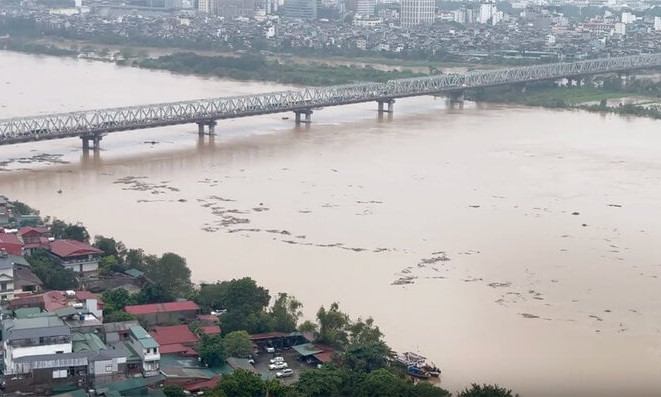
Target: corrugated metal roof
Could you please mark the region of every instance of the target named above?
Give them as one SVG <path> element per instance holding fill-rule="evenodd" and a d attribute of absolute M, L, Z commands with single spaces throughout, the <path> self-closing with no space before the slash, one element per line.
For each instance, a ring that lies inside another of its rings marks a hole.
<path fill-rule="evenodd" d="M 136 315 L 158 313 L 165 312 L 188 311 L 195 311 L 199 310 L 199 306 L 191 301 L 184 301 L 180 302 L 172 302 L 152 304 L 140 305 L 130 305 L 125 307 L 125 311 L 131 314 Z"/>
<path fill-rule="evenodd" d="M 158 342 L 151 337 L 143 327 L 139 326 L 134 326 L 129 329 L 133 335 L 144 348 L 158 348 L 159 346 Z"/>
<path fill-rule="evenodd" d="M 61 258 L 87 255 L 94 254 L 100 254 L 104 252 L 86 243 L 74 240 L 55 240 L 50 243 L 50 251 L 54 254 Z"/>
<path fill-rule="evenodd" d="M 176 325 L 172 326 L 156 327 L 152 333 L 152 335 L 157 342 L 162 345 L 173 344 L 198 343 L 198 338 L 192 333 L 187 325 Z"/>

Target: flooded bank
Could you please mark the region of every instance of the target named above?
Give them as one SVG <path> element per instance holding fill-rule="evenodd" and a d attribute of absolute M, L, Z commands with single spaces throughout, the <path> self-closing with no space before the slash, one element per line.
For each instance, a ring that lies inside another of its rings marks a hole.
<path fill-rule="evenodd" d="M 0 192 L 68 221 L 83 221 L 93 234 L 110 235 L 155 254 L 171 250 L 186 257 L 197 282 L 250 275 L 272 292 L 287 291 L 303 301 L 307 318 L 321 305 L 336 301 L 354 317 L 373 316 L 395 350 L 421 352 L 441 366 L 443 386 L 455 392 L 473 382 L 502 384 L 525 396 L 650 396 L 661 392 L 661 291 L 661 254 L 656 243 L 661 235 L 661 164 L 659 122 L 569 111 L 468 104 L 462 109 L 448 109 L 443 101 L 425 97 L 397 101 L 393 118 L 378 119 L 374 103 L 315 111 L 312 126 L 296 128 L 280 115 L 222 121 L 215 140 L 198 140 L 195 125 L 111 134 L 104 138 L 101 153 L 82 156 L 78 138 L 0 147 Z M 0 53 L 0 117 L 274 90 L 278 87 L 172 75 L 86 62 Z M 44 65 L 71 78 L 55 80 L 40 73 Z"/>

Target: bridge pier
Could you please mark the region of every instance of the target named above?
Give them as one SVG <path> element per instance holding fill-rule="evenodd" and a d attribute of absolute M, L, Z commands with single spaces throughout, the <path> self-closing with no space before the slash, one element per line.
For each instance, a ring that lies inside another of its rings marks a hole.
<path fill-rule="evenodd" d="M 82 143 L 82 147 L 85 152 L 89 151 L 90 147 L 90 142 L 92 143 L 92 147 L 95 152 L 100 151 L 100 143 L 102 139 L 103 135 L 100 133 L 93 133 L 91 134 L 84 134 L 80 136 Z"/>
<path fill-rule="evenodd" d="M 197 123 L 198 127 L 198 135 L 201 137 L 208 134 L 210 136 L 216 135 L 215 134 L 215 127 L 217 124 L 217 122 L 212 120 L 212 121 L 199 122 Z M 207 131 L 205 134 L 205 125 L 207 127 Z"/>
<path fill-rule="evenodd" d="M 391 98 L 390 98 L 383 100 L 379 100 L 377 101 L 378 105 L 378 110 L 379 114 L 381 114 L 385 112 L 389 113 L 393 113 L 394 111 L 394 106 L 395 100 Z M 384 110 L 384 104 L 387 104 L 387 110 Z"/>
<path fill-rule="evenodd" d="M 463 105 L 464 101 L 464 92 L 463 90 L 460 90 L 456 91 L 451 91 L 449 94 L 449 100 L 450 104 L 458 104 Z"/>
<path fill-rule="evenodd" d="M 299 124 L 303 123 L 310 124 L 311 122 L 311 116 L 313 112 L 311 109 L 297 109 L 299 110 L 294 110 L 295 116 L 295 124 L 299 125 Z M 301 120 L 301 115 L 305 115 L 305 120 Z"/>

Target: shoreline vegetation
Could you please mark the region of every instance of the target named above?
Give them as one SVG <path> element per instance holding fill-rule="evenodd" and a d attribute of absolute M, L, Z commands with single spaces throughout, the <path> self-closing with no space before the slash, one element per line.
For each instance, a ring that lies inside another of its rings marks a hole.
<path fill-rule="evenodd" d="M 382 70 L 374 66 L 395 65 L 399 60 L 384 58 L 384 64 L 373 65 L 360 63 L 367 61 L 382 61 L 378 58 L 358 59 L 347 58 L 343 61 L 357 63 L 332 65 L 314 62 L 299 62 L 289 59 L 284 60 L 253 53 L 240 53 L 217 55 L 202 54 L 194 52 L 179 52 L 153 57 L 143 48 L 125 47 L 115 51 L 88 44 L 81 47 L 74 45 L 67 49 L 52 43 L 46 44 L 25 39 L 5 38 L 0 41 L 0 49 L 31 54 L 82 58 L 110 62 L 123 66 L 180 73 L 248 81 L 259 81 L 308 86 L 322 86 L 348 84 L 367 81 L 382 82 L 393 79 L 424 76 L 440 73 L 441 65 L 435 67 L 432 62 L 426 63 L 427 72 L 421 73 L 423 62 L 419 60 L 413 61 L 415 65 L 408 69 L 404 65 L 390 70 Z M 625 86 L 617 75 L 599 77 L 586 81 L 584 85 L 559 87 L 553 81 L 528 83 L 523 91 L 521 86 L 506 86 L 467 90 L 466 99 L 473 101 L 534 106 L 557 109 L 569 109 L 621 115 L 661 119 L 661 84 L 644 78 L 632 79 Z M 621 102 L 610 106 L 609 101 L 636 96 L 636 101 Z M 454 64 L 453 67 L 464 67 L 470 70 L 477 65 L 463 64 Z"/>
<path fill-rule="evenodd" d="M 250 277 L 194 285 L 191 281 L 191 272 L 184 258 L 168 251 L 159 257 L 147 254 L 141 249 L 131 249 L 116 239 L 97 235 L 92 239 L 83 223 L 70 224 L 55 218 L 46 217 L 43 223 L 49 230 L 53 238 L 76 240 L 92 245 L 101 251 L 99 263 L 99 277 L 108 277 L 131 270 L 143 273 L 147 282 L 136 292 L 132 293 L 123 288 L 106 289 L 102 294 L 104 323 L 136 320 L 134 316 L 124 310 L 129 305 L 171 302 L 180 299 L 191 300 L 199 306 L 202 313 L 216 315 L 220 321 L 221 335 L 203 335 L 196 349 L 202 364 L 210 368 L 221 367 L 229 357 L 254 358 L 254 347 L 249 335 L 271 332 L 291 333 L 295 332 L 310 335 L 314 343 L 328 347 L 332 353 L 330 360 L 319 367 L 303 368 L 295 381 L 282 382 L 278 379 L 264 379 L 256 373 L 241 368 L 221 376 L 216 386 L 203 394 L 212 397 L 327 397 L 331 396 L 366 397 L 379 395 L 409 397 L 451 397 L 452 393 L 429 382 L 414 380 L 405 366 L 398 364 L 394 352 L 385 342 L 384 335 L 371 317 L 352 320 L 348 314 L 341 311 L 338 302 L 318 308 L 315 321 L 303 320 L 302 303 L 288 293 L 278 293 L 274 296 Z M 35 273 L 41 278 L 45 289 L 71 289 L 83 287 L 86 281 L 71 270 L 62 267 L 42 249 L 25 256 Z M 511 397 L 519 395 L 497 385 L 473 385 L 457 393 L 456 397 Z M 11 201 L 15 214 L 39 216 L 39 211 L 20 201 Z M 180 386 L 168 385 L 162 390 L 167 397 L 179 397 L 185 394 Z M 195 321 L 186 325 L 193 330 L 199 330 L 201 325 Z"/>

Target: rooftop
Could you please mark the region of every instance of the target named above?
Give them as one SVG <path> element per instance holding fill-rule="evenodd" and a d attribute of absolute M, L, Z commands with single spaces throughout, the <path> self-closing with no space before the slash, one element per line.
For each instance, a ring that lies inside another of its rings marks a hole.
<path fill-rule="evenodd" d="M 212 325 L 210 326 L 206 326 L 200 327 L 200 331 L 207 335 L 217 335 L 221 334 L 221 330 L 220 326 L 216 325 Z"/>
<path fill-rule="evenodd" d="M 191 301 L 183 301 L 179 302 L 172 302 L 152 304 L 140 305 L 131 305 L 125 307 L 125 311 L 131 314 L 136 315 L 158 313 L 168 312 L 185 311 L 195 311 L 199 310 L 199 306 Z"/>
<path fill-rule="evenodd" d="M 152 335 L 157 342 L 161 345 L 177 344 L 196 343 L 198 342 L 198 338 L 190 330 L 187 325 L 177 325 L 173 326 L 156 327 L 152 333 Z"/>
<path fill-rule="evenodd" d="M 10 244 L 23 245 L 23 242 L 19 239 L 17 235 L 10 233 L 0 233 L 0 244 Z"/>
<path fill-rule="evenodd" d="M 30 266 L 28 262 L 21 256 L 8 254 L 4 255 L 0 255 L 0 269 L 12 269 L 16 265 Z"/>
<path fill-rule="evenodd" d="M 130 326 L 130 331 L 133 335 L 144 348 L 158 348 L 159 344 L 151 337 L 143 327 L 139 326 Z"/>
<path fill-rule="evenodd" d="M 72 349 L 74 352 L 85 351 L 94 351 L 107 350 L 106 346 L 103 342 L 96 334 L 92 333 L 76 333 L 78 332 L 72 334 Z"/>
<path fill-rule="evenodd" d="M 55 240 L 50 243 L 50 251 L 54 254 L 61 258 L 72 257 L 94 254 L 100 254 L 104 252 L 86 243 L 74 240 Z"/>

